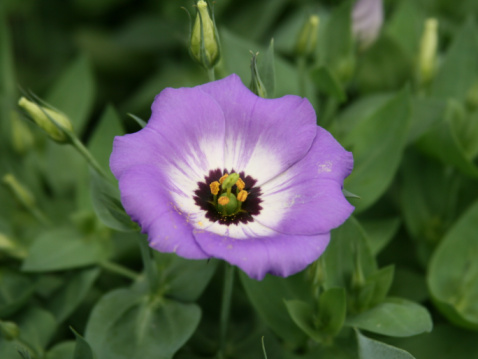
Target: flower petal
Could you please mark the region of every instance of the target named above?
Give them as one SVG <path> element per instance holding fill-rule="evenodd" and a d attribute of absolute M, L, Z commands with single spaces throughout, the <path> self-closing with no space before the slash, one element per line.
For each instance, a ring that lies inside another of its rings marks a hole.
<path fill-rule="evenodd" d="M 160 184 L 170 193 L 175 204 L 184 212 L 191 214 L 199 210 L 193 199 L 193 194 L 197 187 L 197 183 L 204 179 L 204 175 L 212 169 L 223 168 L 224 164 L 224 144 L 225 122 L 222 110 L 214 100 L 197 88 L 165 89 L 157 96 L 152 106 L 152 115 L 146 127 L 137 133 L 115 138 L 113 150 L 110 160 L 110 165 L 115 176 L 121 181 L 121 177 L 124 171 L 133 166 L 140 164 L 145 164 L 156 167 L 164 175 L 164 182 Z"/>
<path fill-rule="evenodd" d="M 351 153 L 344 150 L 342 146 L 325 130 L 318 126 L 316 138 L 311 149 L 305 158 L 295 164 L 282 174 L 262 186 L 262 212 L 254 218 L 262 224 L 282 233 L 309 235 L 328 232 L 342 224 L 350 215 L 354 209 L 345 198 L 342 192 L 343 180 L 350 174 L 353 167 L 353 158 Z"/>
<path fill-rule="evenodd" d="M 276 232 L 276 236 L 258 238 L 244 239 L 243 240 L 215 234 L 205 231 L 195 230 L 194 235 L 198 243 L 204 251 L 213 257 L 219 258 L 224 260 L 239 267 L 251 277 L 258 280 L 262 280 L 267 273 L 284 277 L 297 273 L 305 268 L 322 254 L 328 244 L 330 237 L 330 233 L 321 234 L 312 236 L 288 235 L 282 235 Z"/>
<path fill-rule="evenodd" d="M 202 91 L 211 95 L 221 107 L 224 112 L 226 124 L 225 149 L 225 169 L 245 172 L 256 179 L 259 186 L 282 172 L 303 157 L 309 150 L 315 136 L 316 116 L 313 108 L 307 99 L 296 96 L 290 95 L 277 99 L 264 99 L 257 96 L 244 86 L 237 75 L 232 75 L 224 79 L 199 86 Z"/>
<path fill-rule="evenodd" d="M 121 200 L 126 211 L 141 227 L 143 232 L 148 234 L 148 238 L 151 247 L 161 252 L 174 252 L 183 257 L 193 259 L 204 259 L 210 257 L 199 248 L 192 234 L 193 229 L 189 223 L 189 218 L 187 213 L 181 211 L 175 204 L 170 196 L 161 184 L 164 179 L 162 174 L 155 166 L 139 165 L 124 171 L 119 182 L 121 194 Z"/>

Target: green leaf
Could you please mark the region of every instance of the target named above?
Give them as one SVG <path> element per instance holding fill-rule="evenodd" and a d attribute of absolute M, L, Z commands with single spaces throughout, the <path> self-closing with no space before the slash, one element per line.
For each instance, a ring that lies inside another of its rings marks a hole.
<path fill-rule="evenodd" d="M 200 296 L 210 281 L 217 267 L 218 261 L 214 260 L 188 260 L 180 257 L 173 253 L 161 253 L 154 250 L 154 255 L 157 265 L 161 284 L 165 289 L 165 294 L 169 297 L 176 299 L 182 302 L 193 302 Z"/>
<path fill-rule="evenodd" d="M 90 171 L 91 185 L 91 193 L 93 205 L 95 212 L 101 221 L 107 226 L 116 230 L 126 232 L 137 231 L 139 228 L 137 224 L 133 222 L 122 206 L 118 186 L 107 180 L 94 171 Z"/>
<path fill-rule="evenodd" d="M 391 288 L 389 294 L 391 296 L 397 297 L 401 297 L 417 302 L 423 302 L 428 299 L 428 292 L 425 278 L 422 273 L 414 269 L 409 268 L 402 266 L 396 268 L 395 273 L 394 280 Z"/>
<path fill-rule="evenodd" d="M 393 345 L 396 345 L 410 352 L 417 358 L 446 358 L 461 359 L 478 358 L 478 347 L 476 344 L 476 332 L 471 331 L 447 324 L 439 324 L 434 327 L 432 332 L 408 338 L 390 338 L 389 342 Z"/>
<path fill-rule="evenodd" d="M 344 186 L 350 191 L 359 195 L 362 199 L 352 202 L 356 207 L 356 212 L 361 212 L 377 201 L 391 183 L 400 162 L 406 143 L 410 118 L 410 106 L 409 91 L 406 89 L 401 91 L 384 105 L 377 110 L 369 117 L 363 118 L 347 135 L 341 144 L 353 152 L 355 161 L 353 173 L 345 181 Z"/>
<path fill-rule="evenodd" d="M 366 337 L 360 334 L 360 333 L 357 329 L 356 334 L 358 343 L 359 351 L 359 358 L 362 359 L 415 359 L 412 355 L 404 350 L 392 346 Z"/>
<path fill-rule="evenodd" d="M 242 272 L 239 273 L 240 280 L 252 305 L 267 325 L 280 337 L 286 342 L 293 346 L 297 346 L 303 343 L 306 338 L 305 334 L 294 323 L 290 316 L 284 303 L 284 300 L 308 300 L 310 291 L 309 285 L 305 280 L 303 273 L 298 274 L 287 278 L 281 278 L 268 275 L 261 281 L 257 281 L 250 278 Z"/>
<path fill-rule="evenodd" d="M 476 225 L 478 221 L 478 202 L 475 202 L 461 217 L 448 232 L 434 253 L 430 262 L 427 280 L 429 289 L 440 311 L 454 323 L 467 328 L 478 330 L 478 263 L 476 259 L 478 255 L 478 238 L 476 234 Z"/>
<path fill-rule="evenodd" d="M 347 306 L 345 288 L 330 288 L 322 293 L 319 298 L 319 308 L 317 320 L 320 333 L 326 336 L 334 336 L 338 335 L 343 326 L 345 319 Z"/>
<path fill-rule="evenodd" d="M 390 37 L 394 38 L 407 53 L 410 56 L 416 56 L 419 48 L 419 44 L 424 24 L 426 17 L 416 0 L 402 0 L 397 6 L 397 8 L 394 12 L 392 17 L 389 22 L 385 22 L 385 31 Z"/>
<path fill-rule="evenodd" d="M 63 322 L 81 303 L 97 278 L 100 272 L 99 268 L 91 268 L 69 274 L 65 279 L 66 283 L 60 287 L 60 289 L 55 293 L 53 295 L 47 304 L 48 309 L 54 314 L 58 322 Z"/>
<path fill-rule="evenodd" d="M 330 70 L 326 65 L 321 65 L 311 70 L 310 77 L 316 87 L 322 92 L 337 99 L 340 103 L 346 100 L 346 95 L 345 91 L 343 87 L 335 75 Z"/>
<path fill-rule="evenodd" d="M 129 289 L 120 289 L 109 293 L 102 297 L 93 310 L 87 325 L 85 337 L 100 359 L 141 359 L 146 358 L 171 359 L 177 350 L 182 347 L 196 329 L 201 315 L 200 308 L 194 304 L 183 304 L 165 299 L 151 298 L 140 292 L 135 292 Z"/>
<path fill-rule="evenodd" d="M 412 143 L 414 142 L 443 120 L 443 113 L 445 113 L 447 106 L 446 102 L 442 100 L 433 98 L 425 98 L 419 97 L 412 100 L 412 109 L 410 129 L 408 139 L 408 143 Z"/>
<path fill-rule="evenodd" d="M 0 97 L 5 96 L 13 96 L 16 91 L 16 85 L 14 65 L 13 56 L 13 50 L 11 41 L 10 37 L 10 33 L 4 12 L 3 6 L 0 6 Z"/>
<path fill-rule="evenodd" d="M 110 253 L 110 244 L 107 238 L 103 238 L 97 234 L 84 235 L 71 228 L 60 228 L 45 232 L 38 237 L 30 248 L 28 256 L 21 267 L 23 271 L 41 272 L 71 269 L 99 263 L 107 259 Z"/>
<path fill-rule="evenodd" d="M 340 227 L 332 231 L 332 238 L 323 256 L 325 261 L 326 275 L 325 287 L 330 288 L 337 287 L 350 288 L 356 267 L 354 263 L 358 258 L 360 267 L 365 277 L 373 273 L 378 269 L 375 260 L 370 251 L 365 234 L 359 223 L 355 218 L 351 217 Z"/>
<path fill-rule="evenodd" d="M 315 318 L 315 314 L 313 309 L 308 303 L 298 300 L 285 300 L 284 302 L 288 312 L 290 316 L 296 325 L 306 334 L 315 341 L 319 343 L 323 340 L 318 330 L 317 325 Z"/>
<path fill-rule="evenodd" d="M 413 75 L 413 60 L 404 51 L 396 41 L 385 34 L 379 37 L 375 43 L 360 57 L 358 62 L 356 79 L 358 88 L 362 92 L 394 91 L 409 82 Z"/>
<path fill-rule="evenodd" d="M 478 75 L 478 62 L 474 60 L 478 57 L 478 42 L 476 26 L 473 20 L 469 19 L 457 33 L 435 78 L 431 86 L 431 96 L 443 99 L 453 98 L 460 101 L 464 101 L 470 88 L 477 79 Z"/>
<path fill-rule="evenodd" d="M 264 56 L 261 56 L 258 62 L 258 67 L 262 82 L 266 90 L 269 99 L 274 97 L 276 77 L 275 76 L 275 62 L 274 43 L 274 39 L 271 39 L 269 46 Z"/>
<path fill-rule="evenodd" d="M 76 133 L 81 135 L 86 124 L 89 115 L 94 103 L 95 95 L 95 89 L 93 77 L 89 62 L 86 57 L 80 56 L 63 72 L 58 81 L 46 97 L 46 101 L 54 106 L 67 115 L 73 124 L 73 128 Z"/>
<path fill-rule="evenodd" d="M 333 11 L 328 21 L 326 29 L 327 36 L 325 39 L 325 54 L 324 59 L 326 64 L 337 74 L 340 79 L 347 79 L 353 72 L 354 61 L 353 54 L 353 49 L 352 28 L 351 19 L 352 1 L 345 1 Z"/>
<path fill-rule="evenodd" d="M 119 136 L 124 134 L 124 131 L 122 127 L 121 121 L 114 107 L 110 105 L 106 108 L 99 121 L 98 125 L 94 131 L 92 136 L 88 143 L 88 148 L 93 156 L 107 173 L 111 174 L 111 177 L 113 177 L 109 169 L 109 159 L 112 151 L 113 141 L 115 136 Z"/>
<path fill-rule="evenodd" d="M 367 220 L 363 220 L 361 223 L 367 235 L 368 242 L 373 255 L 377 255 L 393 238 L 397 232 L 399 228 L 401 220 L 398 216 L 393 218 L 377 219 Z"/>
<path fill-rule="evenodd" d="M 375 333 L 390 336 L 404 337 L 432 331 L 432 325 L 431 317 L 426 309 L 418 304 L 407 300 L 396 298 L 388 298 L 387 300 L 367 311 L 347 318 L 346 325 L 369 331 Z"/>
<path fill-rule="evenodd" d="M 466 116 L 465 109 L 459 102 L 450 100 L 447 104 L 444 120 L 421 137 L 418 143 L 420 149 L 424 152 L 438 159 L 444 163 L 452 165 L 465 174 L 474 177 L 478 177 L 478 169 L 473 162 L 468 156 L 456 132 L 456 123 L 465 121 L 462 117 Z"/>
<path fill-rule="evenodd" d="M 86 340 L 72 328 L 71 328 L 76 338 L 76 345 L 75 347 L 73 359 L 95 359 L 95 356 L 90 346 Z"/>
<path fill-rule="evenodd" d="M 390 265 L 380 269 L 366 278 L 366 284 L 369 284 L 373 286 L 370 305 L 374 305 L 380 303 L 384 300 L 386 296 L 389 291 L 393 281 L 394 275 L 394 265 Z"/>
<path fill-rule="evenodd" d="M 17 317 L 14 317 L 14 321 L 17 322 L 20 329 L 20 338 L 23 342 L 28 343 L 30 347 L 38 353 L 43 353 L 53 336 L 57 327 L 57 322 L 51 313 L 36 306 L 30 306 Z"/>
<path fill-rule="evenodd" d="M 32 295 L 35 289 L 35 285 L 28 276 L 6 268 L 2 268 L 0 271 L 0 318 L 5 318 L 16 312 L 21 308 L 22 308 Z"/>
<path fill-rule="evenodd" d="M 75 341 L 65 341 L 57 344 L 47 352 L 45 359 L 62 359 L 69 358 L 67 359 L 73 358 L 74 353 L 76 344 Z"/>

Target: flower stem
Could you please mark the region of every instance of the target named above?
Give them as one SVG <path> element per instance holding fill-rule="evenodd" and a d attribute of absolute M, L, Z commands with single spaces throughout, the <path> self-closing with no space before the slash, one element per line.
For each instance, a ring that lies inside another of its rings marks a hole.
<path fill-rule="evenodd" d="M 101 267 L 113 273 L 118 274 L 129 279 L 136 281 L 139 277 L 139 275 L 135 272 L 125 267 L 113 262 L 109 261 L 105 261 L 101 263 Z"/>
<path fill-rule="evenodd" d="M 306 60 L 305 56 L 299 56 L 297 59 L 298 80 L 299 82 L 299 95 L 302 97 L 306 97 L 306 71 L 307 69 Z"/>
<path fill-rule="evenodd" d="M 215 71 L 213 66 L 212 68 L 211 68 L 207 70 L 208 76 L 210 82 L 215 81 Z"/>
<path fill-rule="evenodd" d="M 142 236 L 139 236 L 139 244 L 144 267 L 149 285 L 150 293 L 155 293 L 157 290 L 159 285 L 159 281 L 156 267 L 151 256 L 150 248 L 147 241 L 146 237 Z"/>
<path fill-rule="evenodd" d="M 76 136 L 72 136 L 71 138 L 72 144 L 78 151 L 87 161 L 95 171 L 96 171 L 103 177 L 107 179 L 109 178 L 108 174 L 103 169 L 89 151 L 83 144 Z"/>
<path fill-rule="evenodd" d="M 220 316 L 220 337 L 219 358 L 225 358 L 225 351 L 227 330 L 229 319 L 234 279 L 234 266 L 227 263 L 225 263 L 224 283 L 222 299 L 222 304 Z"/>

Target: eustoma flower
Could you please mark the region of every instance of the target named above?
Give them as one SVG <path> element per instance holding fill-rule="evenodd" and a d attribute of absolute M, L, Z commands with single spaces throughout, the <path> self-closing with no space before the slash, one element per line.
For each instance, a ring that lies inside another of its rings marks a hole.
<path fill-rule="evenodd" d="M 110 164 L 114 174 L 119 181 L 122 202 L 126 211 L 148 236 L 151 247 L 162 252 L 174 252 L 183 257 L 193 259 L 220 258 L 239 267 L 252 278 L 261 279 L 268 273 L 285 277 L 301 270 L 321 255 L 329 242 L 330 230 L 342 224 L 354 210 L 342 193 L 343 180 L 351 173 L 354 158 L 327 131 L 316 125 L 316 115 L 308 100 L 290 95 L 277 99 L 264 99 L 255 95 L 245 87 L 235 74 L 224 79 L 192 88 L 166 89 L 157 96 L 152 106 L 152 115 L 146 127 L 139 132 L 115 138 Z"/>

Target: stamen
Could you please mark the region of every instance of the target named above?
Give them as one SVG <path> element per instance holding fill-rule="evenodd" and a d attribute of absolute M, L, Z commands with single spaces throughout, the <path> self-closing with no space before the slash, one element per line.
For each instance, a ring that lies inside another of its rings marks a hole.
<path fill-rule="evenodd" d="M 243 202 L 247 199 L 248 193 L 247 191 L 243 190 L 241 190 L 237 195 L 237 200 L 241 202 Z"/>
<path fill-rule="evenodd" d="M 224 180 L 230 175 L 226 174 L 224 175 L 219 179 L 219 183 L 221 184 L 225 181 Z"/>
<path fill-rule="evenodd" d="M 241 191 L 245 188 L 245 182 L 240 178 L 239 178 L 236 183 L 237 188 L 240 192 Z"/>
<path fill-rule="evenodd" d="M 214 195 L 217 195 L 219 191 L 220 183 L 217 181 L 215 181 L 211 183 L 210 186 L 211 193 Z"/>
<path fill-rule="evenodd" d="M 218 198 L 218 204 L 220 204 L 222 206 L 226 206 L 230 201 L 230 199 L 226 196 L 222 196 Z"/>

